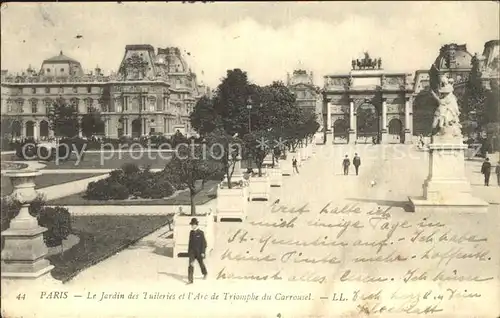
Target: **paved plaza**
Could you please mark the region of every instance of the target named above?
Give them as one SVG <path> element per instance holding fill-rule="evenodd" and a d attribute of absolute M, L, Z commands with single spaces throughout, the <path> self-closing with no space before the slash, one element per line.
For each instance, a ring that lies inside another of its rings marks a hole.
<path fill-rule="evenodd" d="M 202 281 L 199 267 L 195 264 L 195 284 L 187 286 L 187 258 L 172 259 L 171 237 L 167 227 L 158 230 L 127 249 L 87 269 L 66 284 L 53 290 L 69 290 L 69 298 L 58 310 L 59 314 L 67 308 L 68 314 L 82 311 L 111 316 L 138 316 L 146 305 L 149 317 L 247 317 L 250 312 L 256 317 L 314 317 L 356 317 L 364 312 L 380 313 L 382 306 L 399 308 L 405 304 L 417 312 L 434 309 L 437 317 L 487 317 L 497 311 L 494 300 L 499 298 L 498 269 L 498 236 L 500 201 L 500 186 L 483 187 L 479 162 L 467 161 L 467 172 L 475 195 L 490 203 L 489 213 L 477 215 L 473 211 L 466 215 L 418 215 L 409 211 L 408 196 L 421 196 L 421 185 L 427 174 L 427 154 L 410 145 L 383 146 L 379 145 L 317 146 L 317 154 L 304 163 L 298 175 L 285 177 L 282 188 L 272 188 L 271 201 L 251 201 L 247 221 L 216 223 L 216 243 L 207 263 L 209 278 Z M 137 304 L 121 300 L 100 300 L 103 292 L 111 294 L 117 290 L 127 298 L 132 291 L 142 298 L 145 291 L 153 297 L 178 297 L 185 292 L 194 297 L 198 294 L 200 307 L 188 300 L 145 300 Z M 341 158 L 347 154 L 351 157 L 358 152 L 362 163 L 358 177 L 352 168 L 347 177 L 342 174 Z M 254 301 L 254 297 L 263 297 L 264 292 L 272 297 L 267 301 Z M 78 294 L 85 298 L 96 293 L 96 300 L 86 300 L 72 295 Z M 458 252 L 477 253 L 478 257 L 464 256 Z M 396 317 L 404 317 L 404 312 L 393 309 Z M 466 296 L 472 292 L 483 295 L 479 297 Z M 47 306 L 42 302 L 34 302 L 33 306 Z M 287 295 L 297 301 L 284 301 Z M 459 306 L 467 298 L 467 306 Z M 325 206 L 328 213 L 320 213 Z M 228 301 L 237 306 L 227 306 Z M 215 207 L 213 200 L 208 206 Z"/>

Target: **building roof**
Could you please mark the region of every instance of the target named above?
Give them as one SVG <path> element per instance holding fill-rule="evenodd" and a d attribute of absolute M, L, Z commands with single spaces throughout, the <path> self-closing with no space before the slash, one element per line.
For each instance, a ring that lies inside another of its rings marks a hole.
<path fill-rule="evenodd" d="M 60 51 L 60 54 L 56 56 L 50 58 L 43 61 L 43 63 L 51 63 L 58 62 L 56 63 L 66 62 L 71 63 L 80 64 L 80 62 L 65 55 L 64 55 L 62 51 Z"/>
<path fill-rule="evenodd" d="M 452 43 L 453 44 L 448 44 L 441 47 L 440 52 L 434 63 L 438 69 L 471 69 L 472 67 L 471 63 L 472 59 L 472 54 L 469 53 L 465 44 L 459 45 Z"/>

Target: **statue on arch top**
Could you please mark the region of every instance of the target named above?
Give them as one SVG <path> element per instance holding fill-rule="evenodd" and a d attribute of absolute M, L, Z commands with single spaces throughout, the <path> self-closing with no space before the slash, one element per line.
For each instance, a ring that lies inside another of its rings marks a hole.
<path fill-rule="evenodd" d="M 461 126 L 459 117 L 460 113 L 456 97 L 453 93 L 453 80 L 443 75 L 440 79 L 440 84 L 438 90 L 439 95 L 431 89 L 432 96 L 438 101 L 439 105 L 434 114 L 433 127 L 435 131 L 434 135 L 445 137 L 445 138 L 462 137 L 461 130 Z"/>

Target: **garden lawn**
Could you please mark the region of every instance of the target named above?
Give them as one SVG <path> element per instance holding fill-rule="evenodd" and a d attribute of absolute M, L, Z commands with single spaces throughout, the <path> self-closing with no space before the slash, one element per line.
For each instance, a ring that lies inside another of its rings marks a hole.
<path fill-rule="evenodd" d="M 84 192 L 79 193 L 69 196 L 53 200 L 47 202 L 47 205 L 53 206 L 57 205 L 64 206 L 79 205 L 77 206 L 98 205 L 124 205 L 128 206 L 133 205 L 190 205 L 190 198 L 189 191 L 187 189 L 172 197 L 163 199 L 145 199 L 123 200 L 88 200 L 84 198 Z M 196 205 L 203 205 L 216 197 L 217 188 L 220 181 L 210 180 L 205 183 L 204 189 L 197 194 L 194 201 Z"/>
<path fill-rule="evenodd" d="M 102 174 L 88 173 L 83 173 L 79 174 L 43 174 L 35 178 L 36 189 L 44 188 L 50 186 L 62 184 L 69 182 L 80 180 L 97 176 Z M 9 178 L 5 176 L 0 176 L 1 186 L 1 196 L 8 195 L 12 193 L 13 188 Z"/>
<path fill-rule="evenodd" d="M 91 152 L 85 153 L 83 160 L 79 161 L 74 153 L 67 161 L 54 162 L 56 161 L 38 161 L 41 163 L 46 165 L 46 169 L 117 169 L 126 163 L 136 163 L 139 167 L 149 165 L 154 169 L 158 168 L 163 169 L 172 156 L 172 154 L 168 152 L 159 152 L 153 149 L 150 151 L 135 151 L 113 152 Z M 21 161 L 23 160 L 15 157 L 15 155 L 7 155 L 2 156 L 2 160 L 10 160 Z"/>
<path fill-rule="evenodd" d="M 72 216 L 72 234 L 77 235 L 80 239 L 79 243 L 68 250 L 56 255 L 49 256 L 48 258 L 55 267 L 51 273 L 54 278 L 65 282 L 73 278 L 79 273 L 87 268 L 100 262 L 126 248 L 137 241 L 172 221 L 173 215 L 168 215 L 164 216 Z"/>

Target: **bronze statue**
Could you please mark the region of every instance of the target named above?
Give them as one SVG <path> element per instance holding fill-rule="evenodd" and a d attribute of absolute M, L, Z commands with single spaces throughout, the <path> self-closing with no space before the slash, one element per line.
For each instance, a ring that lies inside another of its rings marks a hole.
<path fill-rule="evenodd" d="M 381 58 L 378 58 L 377 62 L 378 68 L 379 69 L 381 69 L 382 62 Z"/>
<path fill-rule="evenodd" d="M 352 69 L 355 69 L 356 65 L 356 62 L 353 58 L 352 63 Z"/>

